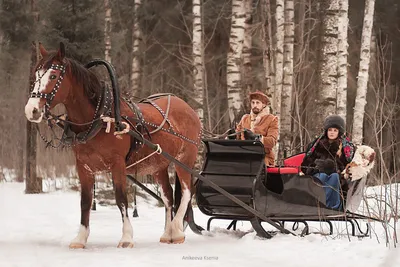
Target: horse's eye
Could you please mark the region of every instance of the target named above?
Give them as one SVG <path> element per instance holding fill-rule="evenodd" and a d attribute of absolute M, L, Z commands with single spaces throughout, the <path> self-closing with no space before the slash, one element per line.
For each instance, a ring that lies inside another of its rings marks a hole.
<path fill-rule="evenodd" d="M 53 74 L 50 76 L 50 79 L 55 79 L 57 76 Z"/>

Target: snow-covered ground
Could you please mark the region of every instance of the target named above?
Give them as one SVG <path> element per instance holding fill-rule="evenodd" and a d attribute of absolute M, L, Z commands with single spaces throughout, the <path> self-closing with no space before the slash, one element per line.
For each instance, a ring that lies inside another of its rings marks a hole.
<path fill-rule="evenodd" d="M 162 233 L 164 218 L 164 210 L 140 199 L 138 206 L 139 218 L 133 218 L 135 248 L 129 249 L 120 249 L 116 248 L 121 235 L 122 227 L 119 212 L 116 207 L 98 207 L 97 211 L 91 212 L 91 234 L 86 248 L 82 250 L 70 250 L 68 246 L 71 239 L 75 237 L 79 226 L 80 216 L 80 201 L 79 192 L 67 191 L 59 191 L 37 195 L 24 195 L 24 184 L 10 183 L 0 183 L 0 267 L 23 266 L 47 266 L 51 267 L 68 266 L 120 266 L 220 266 L 280 266 L 285 267 L 312 266 L 325 267 L 336 266 L 389 267 L 400 266 L 400 248 L 393 247 L 393 239 L 388 247 L 385 243 L 385 236 L 382 224 L 372 222 L 373 236 L 361 239 L 354 237 L 349 238 L 346 234 L 347 230 L 343 223 L 335 224 L 336 232 L 332 237 L 314 233 L 304 237 L 279 234 L 269 240 L 260 240 L 253 231 L 241 238 L 222 230 L 229 222 L 215 221 L 210 233 L 202 236 L 196 235 L 188 229 L 185 243 L 177 245 L 160 244 L 158 240 Z M 204 227 L 208 218 L 195 208 L 195 220 Z M 237 223 L 241 231 L 252 229 L 248 223 Z M 319 223 L 314 223 L 311 232 L 321 231 Z"/>

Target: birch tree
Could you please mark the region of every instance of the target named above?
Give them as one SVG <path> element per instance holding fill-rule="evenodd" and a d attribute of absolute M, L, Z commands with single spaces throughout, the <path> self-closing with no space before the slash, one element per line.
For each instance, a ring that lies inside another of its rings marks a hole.
<path fill-rule="evenodd" d="M 337 98 L 337 114 L 343 118 L 346 122 L 346 117 L 347 111 L 346 107 L 347 99 L 347 72 L 348 40 L 348 25 L 349 21 L 348 16 L 348 12 L 349 4 L 348 0 L 340 0 L 339 10 L 338 29 L 338 65 Z"/>
<path fill-rule="evenodd" d="M 131 91 L 132 95 L 136 95 L 139 90 L 140 84 L 140 60 L 139 62 L 140 45 L 141 33 L 139 25 L 138 15 L 138 11 L 140 7 L 141 3 L 141 0 L 134 0 L 134 10 L 133 19 L 132 32 L 133 30 L 132 37 L 133 38 L 132 45 L 132 53 L 131 72 L 130 81 L 131 87 Z"/>
<path fill-rule="evenodd" d="M 357 145 L 361 144 L 363 139 L 363 127 L 364 117 L 366 102 L 366 97 L 369 73 L 370 58 L 371 38 L 374 16 L 375 0 L 366 0 L 364 14 L 363 28 L 362 32 L 361 43 L 360 60 L 358 76 L 357 85 L 357 91 L 354 110 L 354 116 L 353 123 L 352 136 L 353 142 Z"/>
<path fill-rule="evenodd" d="M 105 60 L 111 63 L 111 36 L 110 38 L 111 30 L 111 8 L 109 0 L 104 0 L 105 18 L 104 34 L 105 48 Z"/>
<path fill-rule="evenodd" d="M 198 105 L 196 109 L 198 115 L 201 121 L 202 125 L 204 124 L 204 90 L 203 92 L 204 84 L 204 68 L 203 70 L 204 60 L 203 37 L 202 26 L 201 13 L 202 15 L 201 6 L 201 0 L 193 0 L 193 36 L 192 40 L 193 48 L 193 62 L 194 94 L 194 99 L 197 103 L 196 104 Z"/>
<path fill-rule="evenodd" d="M 240 0 L 232 0 L 232 9 L 231 28 L 229 42 L 229 49 L 227 57 L 227 93 L 229 113 L 229 117 L 231 122 L 240 119 L 238 116 L 242 112 L 243 106 L 243 99 L 241 91 L 241 74 L 240 72 L 242 52 L 243 51 L 245 15 L 245 8 L 244 1 Z"/>
<path fill-rule="evenodd" d="M 290 151 L 291 136 L 292 124 L 292 101 L 293 79 L 293 64 L 294 42 L 294 0 L 285 0 L 284 19 L 285 19 L 284 30 L 284 58 L 283 77 L 282 96 L 281 101 L 280 131 L 281 139 L 283 146 L 281 150 L 284 151 Z"/>
<path fill-rule="evenodd" d="M 276 24 L 276 30 L 275 37 L 276 41 L 275 54 L 275 76 L 274 95 L 273 100 L 274 98 L 273 109 L 277 116 L 280 117 L 281 107 L 282 84 L 283 82 L 283 61 L 284 39 L 285 24 L 284 11 L 284 0 L 276 0 L 276 12 L 275 16 Z"/>
<path fill-rule="evenodd" d="M 318 121 L 317 124 L 320 125 L 326 116 L 336 113 L 336 103 L 337 81 L 337 69 L 338 33 L 338 20 L 339 0 L 330 0 L 327 7 L 325 17 L 323 23 L 323 28 L 324 30 L 322 38 L 322 58 L 320 70 L 320 84 L 318 92 L 318 101 L 319 99 L 317 114 Z"/>

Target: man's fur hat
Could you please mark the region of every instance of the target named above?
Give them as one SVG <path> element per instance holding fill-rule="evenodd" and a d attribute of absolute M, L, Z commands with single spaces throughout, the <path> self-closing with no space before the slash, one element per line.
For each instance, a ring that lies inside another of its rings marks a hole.
<path fill-rule="evenodd" d="M 339 136 L 345 133 L 345 122 L 343 118 L 338 115 L 331 115 L 327 117 L 326 118 L 324 122 L 324 129 L 325 133 L 329 128 L 337 128 L 339 131 Z"/>
<path fill-rule="evenodd" d="M 253 92 L 249 94 L 250 102 L 253 98 L 254 99 L 261 101 L 263 104 L 267 105 L 269 104 L 269 100 L 267 96 L 263 93 L 260 91 L 255 91 L 257 92 Z"/>

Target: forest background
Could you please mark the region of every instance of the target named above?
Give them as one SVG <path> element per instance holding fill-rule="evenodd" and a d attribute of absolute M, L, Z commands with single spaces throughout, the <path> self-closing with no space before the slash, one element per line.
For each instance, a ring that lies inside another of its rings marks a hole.
<path fill-rule="evenodd" d="M 398 180 L 400 157 L 399 85 L 400 81 L 400 4 L 398 0 L 323 0 L 140 0 L 84 0 L 0 0 L 0 175 L 6 170 L 14 170 L 16 180 L 24 181 L 26 156 L 27 122 L 24 113 L 24 106 L 28 98 L 32 43 L 40 41 L 47 49 L 56 49 L 60 41 L 66 44 L 67 54 L 84 63 L 96 58 L 106 59 L 114 65 L 124 96 L 136 100 L 159 92 L 169 92 L 181 97 L 197 110 L 205 129 L 213 133 L 223 133 L 249 111 L 248 93 L 257 90 L 265 92 L 271 99 L 270 111 L 280 118 L 280 131 L 278 160 L 303 150 L 305 145 L 320 132 L 323 119 L 330 114 L 338 114 L 346 118 L 348 135 L 357 143 L 370 145 L 379 153 L 371 184 L 392 183 Z M 49 149 L 37 135 L 37 165 L 41 177 L 75 176 L 73 155 L 69 149 Z M 42 124 L 39 131 L 46 136 L 50 134 Z"/>

